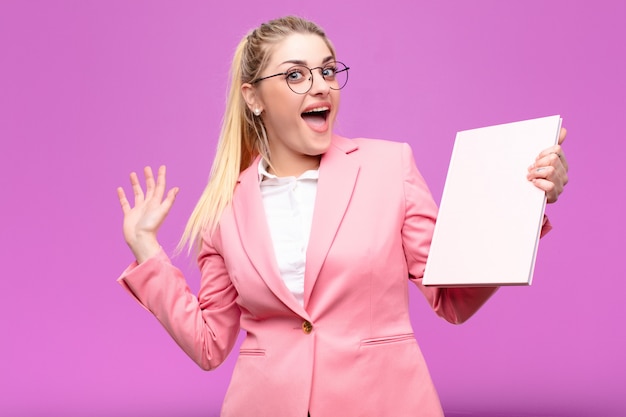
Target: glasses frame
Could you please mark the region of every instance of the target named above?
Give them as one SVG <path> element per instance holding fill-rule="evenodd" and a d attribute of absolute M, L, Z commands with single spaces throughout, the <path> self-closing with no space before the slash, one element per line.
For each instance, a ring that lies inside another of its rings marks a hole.
<path fill-rule="evenodd" d="M 302 92 L 298 92 L 294 90 L 289 82 L 289 79 L 286 77 L 285 81 L 291 91 L 295 93 L 300 95 L 307 94 L 311 89 L 313 85 L 313 71 L 320 69 L 320 74 L 325 81 L 327 81 L 325 76 L 323 74 L 323 70 L 333 64 L 341 64 L 344 68 L 340 70 L 335 72 L 335 74 L 342 72 L 346 72 L 346 80 L 342 87 L 334 88 L 329 85 L 329 88 L 336 91 L 341 90 L 347 84 L 349 72 L 347 71 L 351 68 L 347 66 L 347 65 L 340 61 L 333 60 L 329 62 L 322 66 L 311 68 L 301 64 L 290 67 L 287 71 L 263 77 L 252 81 L 251 84 L 255 84 L 261 81 L 279 76 L 286 76 L 295 68 L 299 67 L 308 69 L 311 76 L 310 80 L 309 87 L 306 91 Z"/>

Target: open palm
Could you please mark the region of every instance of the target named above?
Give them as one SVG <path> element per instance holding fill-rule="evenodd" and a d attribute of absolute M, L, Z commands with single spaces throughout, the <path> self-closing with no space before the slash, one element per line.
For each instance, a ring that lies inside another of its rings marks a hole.
<path fill-rule="evenodd" d="M 124 216 L 123 223 L 123 233 L 126 241 L 139 263 L 144 261 L 157 253 L 160 248 L 157 238 L 157 232 L 173 205 L 178 188 L 174 187 L 165 194 L 166 180 L 166 166 L 161 166 L 158 170 L 156 182 L 150 167 L 143 169 L 146 182 L 146 188 L 145 195 L 135 171 L 130 174 L 130 180 L 134 196 L 134 207 L 130 204 L 122 187 L 117 188 L 117 192 Z"/>

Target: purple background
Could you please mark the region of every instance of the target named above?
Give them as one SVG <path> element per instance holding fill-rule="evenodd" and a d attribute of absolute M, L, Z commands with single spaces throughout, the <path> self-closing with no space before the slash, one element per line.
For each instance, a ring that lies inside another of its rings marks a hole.
<path fill-rule="evenodd" d="M 214 373 L 204 373 L 185 356 L 154 319 L 121 290 L 115 279 L 132 259 L 121 235 L 121 213 L 114 188 L 127 184 L 128 172 L 163 163 L 168 164 L 169 184 L 181 186 L 181 193 L 160 235 L 164 247 L 171 252 L 206 181 L 223 111 L 228 66 L 236 43 L 247 30 L 268 19 L 293 12 L 316 21 L 326 29 L 342 59 L 352 67 L 349 84 L 343 92 L 337 132 L 350 136 L 364 136 L 411 142 L 419 166 L 439 201 L 455 131 L 561 113 L 569 133 L 566 143 L 571 182 L 558 204 L 547 208 L 556 230 L 541 241 L 533 287 L 503 288 L 472 320 L 461 326 L 451 326 L 432 314 L 416 289 L 412 288 L 413 323 L 448 415 L 455 416 L 626 416 L 624 217 L 625 87 L 626 3 L 622 1 L 394 1 L 380 2 L 254 1 L 219 3 L 195 1 L 1 1 L 0 8 L 0 177 L 1 185 L 0 250 L 2 274 L 0 281 L 0 416 L 217 415 L 236 355 Z M 193 259 L 176 258 L 194 290 L 199 280 Z"/>

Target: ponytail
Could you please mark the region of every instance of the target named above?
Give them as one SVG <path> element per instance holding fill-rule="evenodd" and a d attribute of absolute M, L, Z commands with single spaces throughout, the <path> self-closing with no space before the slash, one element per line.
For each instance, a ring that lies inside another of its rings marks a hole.
<path fill-rule="evenodd" d="M 293 16 L 288 16 L 264 23 L 244 37 L 236 49 L 230 71 L 230 83 L 225 112 L 216 153 L 208 182 L 186 225 L 185 229 L 176 250 L 178 254 L 188 245 L 188 253 L 194 248 L 197 252 L 201 246 L 201 240 L 204 233 L 214 233 L 224 210 L 232 201 L 239 174 L 251 164 L 259 154 L 271 165 L 267 134 L 261 117 L 255 116 L 245 103 L 241 90 L 242 83 L 250 83 L 259 76 L 269 59 L 270 46 L 279 43 L 292 33 L 307 33 L 319 35 L 326 43 L 334 56 L 334 48 L 321 28 L 309 21 Z"/>
<path fill-rule="evenodd" d="M 203 192 L 189 219 L 177 248 L 178 253 L 187 245 L 189 253 L 194 248 L 198 250 L 201 244 L 201 236 L 206 231 L 213 233 L 226 206 L 231 202 L 238 177 L 241 171 L 250 165 L 256 155 L 249 141 L 242 140 L 245 129 L 245 118 L 244 114 L 247 109 L 240 90 L 242 75 L 242 57 L 248 38 L 244 38 L 237 47 L 230 70 L 230 85 L 225 114 L 222 124 L 220 136 L 208 183 Z"/>

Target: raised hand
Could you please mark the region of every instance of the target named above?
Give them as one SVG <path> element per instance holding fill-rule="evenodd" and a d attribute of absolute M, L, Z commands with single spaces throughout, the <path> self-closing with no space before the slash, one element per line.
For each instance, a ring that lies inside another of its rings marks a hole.
<path fill-rule="evenodd" d="M 140 263 L 155 255 L 161 249 L 157 239 L 157 232 L 173 204 L 179 189 L 175 187 L 169 190 L 165 196 L 166 178 L 166 166 L 159 166 L 156 183 L 150 166 L 143 169 L 146 183 L 146 190 L 145 195 L 135 172 L 130 173 L 130 180 L 134 196 L 134 207 L 131 206 L 122 187 L 117 188 L 117 192 L 124 216 L 123 223 L 123 233 L 125 239 L 136 259 Z"/>
<path fill-rule="evenodd" d="M 528 169 L 528 173 L 527 178 L 534 183 L 534 185 L 546 192 L 547 200 L 548 203 L 553 203 L 557 201 L 564 188 L 568 181 L 568 164 L 561 145 L 565 139 L 567 132 L 565 128 L 561 128 L 559 135 L 558 144 L 544 150 L 538 155 L 534 163 Z"/>

